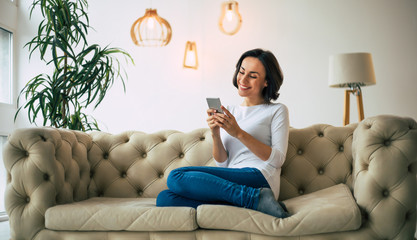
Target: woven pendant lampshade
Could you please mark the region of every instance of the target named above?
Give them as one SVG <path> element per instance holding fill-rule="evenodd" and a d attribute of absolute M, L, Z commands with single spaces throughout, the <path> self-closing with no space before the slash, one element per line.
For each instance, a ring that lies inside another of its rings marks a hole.
<path fill-rule="evenodd" d="M 239 12 L 238 7 L 238 2 L 231 0 L 230 1 L 224 2 L 223 1 L 221 16 L 219 20 L 219 27 L 222 32 L 228 35 L 233 35 L 238 32 L 241 26 L 242 22 L 242 18 Z"/>
<path fill-rule="evenodd" d="M 187 41 L 186 46 L 184 57 L 183 66 L 184 68 L 188 68 L 197 69 L 198 67 L 198 60 L 196 44 L 197 43 L 193 42 Z"/>
<path fill-rule="evenodd" d="M 131 28 L 131 38 L 135 45 L 140 46 L 150 47 L 165 46 L 170 42 L 172 34 L 172 30 L 170 24 L 164 19 L 159 16 L 156 9 L 146 9 L 145 15 L 135 21 Z"/>

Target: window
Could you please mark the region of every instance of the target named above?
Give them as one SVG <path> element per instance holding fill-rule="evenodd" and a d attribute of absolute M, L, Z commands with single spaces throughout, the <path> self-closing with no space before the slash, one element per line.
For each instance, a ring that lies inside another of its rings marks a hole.
<path fill-rule="evenodd" d="M 17 91 L 14 77 L 15 75 L 14 63 L 15 59 L 15 47 L 16 35 L 15 35 L 17 27 L 17 8 L 16 4 L 17 0 L 12 1 L 10 0 L 0 0 L 0 135 L 4 136 L 10 134 L 15 127 L 14 120 L 14 116 L 16 112 L 16 96 Z"/>
<path fill-rule="evenodd" d="M 12 33 L 0 27 L 0 103 L 12 104 L 12 37 Z"/>
<path fill-rule="evenodd" d="M 7 138 L 4 136 L 0 136 L 0 182 L 0 221 L 5 220 L 9 219 L 8 218 L 6 214 L 4 202 L 4 198 L 6 187 L 6 183 L 7 175 L 6 170 L 4 166 L 2 153 L 3 151 L 3 147 L 5 143 Z"/>
<path fill-rule="evenodd" d="M 4 166 L 2 153 L 4 144 L 7 138 L 6 137 L 14 128 L 14 115 L 16 111 L 16 100 L 13 67 L 15 48 L 14 40 L 15 41 L 13 33 L 15 33 L 17 26 L 17 7 L 16 2 L 19 0 L 0 0 L 0 221 L 8 220 L 5 210 L 4 201 L 5 187 L 6 189 L 7 174 Z"/>

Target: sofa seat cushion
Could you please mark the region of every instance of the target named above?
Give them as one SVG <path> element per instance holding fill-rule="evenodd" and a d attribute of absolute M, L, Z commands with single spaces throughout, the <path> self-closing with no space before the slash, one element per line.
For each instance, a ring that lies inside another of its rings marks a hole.
<path fill-rule="evenodd" d="M 48 209 L 45 215 L 45 222 L 46 228 L 53 230 L 72 231 L 191 231 L 197 229 L 196 218 L 196 209 L 187 207 L 163 207 L 165 208 L 155 207 L 155 198 L 111 198 L 97 197 L 83 201 L 62 205 L 58 205 Z"/>
<path fill-rule="evenodd" d="M 294 198 L 284 201 L 291 215 L 289 218 L 281 219 L 252 210 L 230 206 L 218 205 L 202 205 L 197 208 L 197 222 L 200 227 L 210 229 L 224 229 L 276 236 L 296 236 L 323 233 L 354 230 L 359 228 L 361 224 L 361 216 L 360 211 L 347 185 L 343 184 L 339 184 L 319 191 Z"/>

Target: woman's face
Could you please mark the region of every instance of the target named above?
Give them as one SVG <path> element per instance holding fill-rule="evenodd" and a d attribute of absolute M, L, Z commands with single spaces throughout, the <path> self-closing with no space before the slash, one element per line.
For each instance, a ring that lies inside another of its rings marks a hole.
<path fill-rule="evenodd" d="M 266 76 L 266 72 L 264 67 L 260 60 L 254 57 L 246 57 L 242 62 L 242 63 L 237 76 L 238 92 L 240 96 L 249 98 L 253 100 L 258 100 L 262 99 L 263 101 L 262 91 L 267 85 Z"/>

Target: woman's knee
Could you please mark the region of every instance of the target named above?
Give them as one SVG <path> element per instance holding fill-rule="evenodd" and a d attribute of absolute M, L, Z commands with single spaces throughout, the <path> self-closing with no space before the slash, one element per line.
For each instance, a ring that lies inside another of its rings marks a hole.
<path fill-rule="evenodd" d="M 170 190 L 174 189 L 178 186 L 178 182 L 183 174 L 183 168 L 178 168 L 173 170 L 172 170 L 169 175 L 167 179 L 167 185 Z"/>
<path fill-rule="evenodd" d="M 169 206 L 173 206 L 173 202 L 174 196 L 173 192 L 172 192 L 169 190 L 162 190 L 158 195 L 156 201 L 156 206 L 161 207 Z"/>

